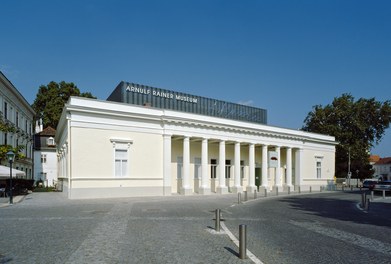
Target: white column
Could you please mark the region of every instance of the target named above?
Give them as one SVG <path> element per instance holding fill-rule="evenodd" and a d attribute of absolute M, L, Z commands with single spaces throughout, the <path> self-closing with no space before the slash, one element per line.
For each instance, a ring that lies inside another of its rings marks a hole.
<path fill-rule="evenodd" d="M 234 193 L 238 193 L 242 191 L 241 181 L 240 168 L 241 167 L 240 160 L 240 142 L 235 142 L 234 157 L 234 184 L 233 191 Z"/>
<path fill-rule="evenodd" d="M 292 187 L 292 148 L 290 147 L 289 146 L 286 150 L 286 173 L 287 183 L 286 183 L 288 187 Z"/>
<path fill-rule="evenodd" d="M 171 195 L 171 184 L 172 186 L 171 179 L 171 135 L 163 135 L 163 192 L 164 196 Z"/>
<path fill-rule="evenodd" d="M 275 180 L 275 185 L 277 188 L 282 187 L 281 180 L 281 163 L 280 159 L 281 157 L 280 152 L 280 148 L 278 145 L 275 149 L 275 150 L 277 153 L 277 164 Z"/>
<path fill-rule="evenodd" d="M 263 145 L 262 148 L 262 187 L 266 188 L 267 189 L 269 188 L 268 179 L 268 147 L 267 145 Z"/>
<path fill-rule="evenodd" d="M 187 195 L 192 193 L 192 190 L 190 184 L 190 142 L 189 137 L 185 137 L 183 141 L 183 176 L 182 185 L 181 194 Z"/>
<path fill-rule="evenodd" d="M 200 194 L 210 194 L 210 188 L 208 182 L 209 182 L 208 173 L 208 139 L 204 139 L 206 138 L 202 139 L 202 143 L 201 148 L 202 146 L 201 153 L 202 157 L 201 158 L 201 185 L 199 189 Z"/>
<path fill-rule="evenodd" d="M 228 189 L 226 185 L 225 178 L 225 141 L 223 140 L 221 140 L 219 144 L 219 166 L 218 164 L 219 170 L 219 184 L 217 189 L 217 193 L 222 194 L 228 193 Z"/>
<path fill-rule="evenodd" d="M 249 183 L 246 189 L 249 192 L 254 192 L 252 191 L 256 190 L 255 181 L 255 147 L 254 143 L 250 143 L 249 146 L 249 176 L 248 183 Z"/>
<path fill-rule="evenodd" d="M 299 148 L 301 149 L 297 149 L 295 153 L 295 186 L 301 186 L 302 184 L 302 178 L 303 160 L 303 149 Z"/>

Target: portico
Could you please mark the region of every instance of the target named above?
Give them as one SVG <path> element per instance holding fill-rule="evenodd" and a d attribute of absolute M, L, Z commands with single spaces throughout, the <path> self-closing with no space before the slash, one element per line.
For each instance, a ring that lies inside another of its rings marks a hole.
<path fill-rule="evenodd" d="M 220 194 L 231 193 L 238 193 L 244 190 L 251 192 L 255 190 L 264 189 L 268 191 L 279 189 L 279 191 L 285 190 L 289 188 L 293 191 L 295 185 L 300 185 L 300 166 L 296 167 L 293 163 L 297 158 L 299 163 L 301 153 L 299 148 L 295 148 L 291 146 L 278 146 L 270 145 L 260 142 L 247 142 L 215 138 L 206 137 L 204 138 L 180 135 L 164 135 L 165 140 L 170 146 L 165 148 L 164 157 L 171 157 L 171 159 L 165 158 L 164 168 L 175 167 L 181 169 L 175 173 L 167 172 L 167 177 L 172 179 L 166 181 L 176 182 L 179 181 L 181 185 L 172 184 L 180 188 L 173 188 L 172 193 L 176 192 L 185 195 L 196 194 L 205 194 L 216 193 Z M 270 167 L 268 160 L 268 150 L 277 151 L 277 167 Z M 261 179 L 259 187 L 255 183 L 255 173 L 256 163 L 261 164 Z M 216 160 L 216 168 L 217 175 L 213 175 L 213 168 L 215 164 L 212 164 L 211 160 Z M 178 160 L 183 160 L 183 164 L 178 166 L 172 165 Z M 171 155 L 171 143 L 176 151 Z M 197 160 L 201 160 L 200 168 L 194 161 Z M 195 183 L 198 179 L 200 180 L 198 189 Z M 298 175 L 296 183 L 292 175 Z M 281 152 L 285 154 L 281 162 Z M 197 174 L 201 171 L 201 175 Z M 211 187 L 215 184 L 215 188 Z"/>

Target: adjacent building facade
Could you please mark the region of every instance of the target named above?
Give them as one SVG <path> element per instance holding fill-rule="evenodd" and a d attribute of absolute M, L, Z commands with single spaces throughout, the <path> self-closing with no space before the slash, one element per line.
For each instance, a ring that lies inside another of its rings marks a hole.
<path fill-rule="evenodd" d="M 34 177 L 35 183 L 41 182 L 44 186 L 51 187 L 55 186 L 57 183 L 57 154 L 56 149 L 55 136 L 56 130 L 49 126 L 43 129 L 42 120 L 40 125 L 37 120 L 37 124 L 35 130 L 36 134 L 34 136 Z"/>
<path fill-rule="evenodd" d="M 9 80 L 5 76 L 1 71 L 0 73 L 0 107 L 1 105 L 0 113 L 2 122 L 12 129 L 12 131 L 5 132 L 0 130 L 0 145 L 9 145 L 14 148 L 18 146 L 22 146 L 24 147 L 20 153 L 23 154 L 23 158 L 15 160 L 13 167 L 17 169 L 25 172 L 27 179 L 33 179 L 33 128 L 32 126 L 35 113 L 34 111 L 26 100 Z M 1 165 L 8 165 L 7 159 L 1 161 Z"/>
<path fill-rule="evenodd" d="M 380 158 L 376 163 L 372 165 L 375 171 L 374 176 L 380 178 L 383 180 L 391 180 L 391 157 L 387 157 L 383 158 Z"/>
<path fill-rule="evenodd" d="M 84 98 L 72 97 L 65 106 L 58 126 L 56 136 L 58 156 L 58 177 L 68 198 L 90 198 L 170 195 L 176 193 L 187 195 L 196 193 L 201 194 L 253 191 L 257 189 L 276 190 L 321 188 L 333 185 L 335 162 L 335 137 L 270 126 L 266 124 L 266 110 L 136 84 L 121 82 L 106 101 Z"/>

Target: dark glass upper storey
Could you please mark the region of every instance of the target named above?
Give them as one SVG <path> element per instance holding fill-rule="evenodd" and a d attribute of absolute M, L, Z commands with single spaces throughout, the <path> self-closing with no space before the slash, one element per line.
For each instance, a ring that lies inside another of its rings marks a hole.
<path fill-rule="evenodd" d="M 267 124 L 267 111 L 264 109 L 232 103 L 214 99 L 177 92 L 133 83 L 125 82 L 122 81 L 107 99 L 107 101 L 112 101 L 138 105 L 149 106 L 153 107 L 197 114 L 237 120 L 265 124 Z"/>

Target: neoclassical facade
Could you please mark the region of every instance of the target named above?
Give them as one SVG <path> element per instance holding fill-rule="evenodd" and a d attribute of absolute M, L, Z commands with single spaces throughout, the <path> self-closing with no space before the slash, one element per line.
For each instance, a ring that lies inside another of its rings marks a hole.
<path fill-rule="evenodd" d="M 33 121 L 35 113 L 30 105 L 23 96 L 5 75 L 0 71 L 0 116 L 1 121 L 9 127 L 12 130 L 7 132 L 4 131 L 0 131 L 0 145 L 10 146 L 10 147 L 15 148 L 18 146 L 23 146 L 23 148 L 19 154 L 23 157 L 15 160 L 13 167 L 24 172 L 25 172 L 25 178 L 29 179 L 33 179 Z M 7 160 L 3 159 L 0 164 L 9 166 Z"/>
<path fill-rule="evenodd" d="M 294 189 L 300 186 L 301 190 L 327 187 L 333 184 L 335 161 L 335 137 L 270 126 L 263 124 L 154 107 L 150 104 L 140 105 L 75 97 L 71 97 L 64 108 L 56 134 L 58 157 L 58 178 L 62 183 L 64 193 L 71 199 L 90 198 L 148 196 L 170 195 L 176 193 L 184 195 L 217 193 L 222 194 L 265 189 L 268 191 Z"/>

